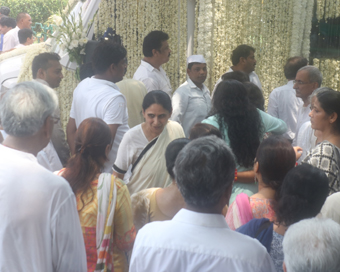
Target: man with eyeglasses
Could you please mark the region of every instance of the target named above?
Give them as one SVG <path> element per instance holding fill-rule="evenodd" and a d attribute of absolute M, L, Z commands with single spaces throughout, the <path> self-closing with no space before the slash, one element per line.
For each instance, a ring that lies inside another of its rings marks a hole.
<path fill-rule="evenodd" d="M 293 87 L 296 92 L 296 97 L 300 97 L 304 103 L 300 107 L 298 111 L 297 119 L 296 134 L 293 143 L 295 146 L 299 131 L 300 127 L 306 122 L 310 120 L 309 114 L 310 110 L 310 100 L 309 98 L 313 91 L 321 86 L 322 80 L 322 75 L 318 68 L 309 65 L 299 69 L 295 78 Z"/>

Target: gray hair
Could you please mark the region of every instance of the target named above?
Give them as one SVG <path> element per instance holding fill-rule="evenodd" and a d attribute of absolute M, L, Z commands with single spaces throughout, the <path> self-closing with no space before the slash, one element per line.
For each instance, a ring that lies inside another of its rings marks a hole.
<path fill-rule="evenodd" d="M 309 97 L 309 99 L 310 103 L 313 97 L 314 97 L 319 93 L 321 93 L 327 91 L 331 91 L 329 90 L 333 91 L 334 90 L 328 87 L 321 87 L 316 89 L 315 89 Z"/>
<path fill-rule="evenodd" d="M 316 218 L 302 220 L 290 226 L 284 236 L 283 244 L 284 261 L 288 272 L 300 272 L 304 271 L 321 272 L 335 272 L 339 271 L 340 263 L 339 253 L 340 251 L 340 225 L 330 219 Z"/>
<path fill-rule="evenodd" d="M 0 102 L 0 111 L 1 125 L 7 134 L 18 137 L 22 137 L 34 135 L 43 125 L 47 117 L 52 115 L 58 106 L 58 99 L 55 93 L 52 89 L 37 82 L 25 82 L 15 85 L 12 89 L 8 90 Z"/>
<path fill-rule="evenodd" d="M 316 82 L 318 83 L 318 87 L 320 87 L 322 83 L 323 78 L 321 73 L 319 69 L 317 67 L 309 65 L 308 65 L 299 69 L 298 72 L 304 70 L 308 72 L 309 81 L 312 82 L 310 83 Z"/>
<path fill-rule="evenodd" d="M 175 178 L 180 191 L 186 203 L 197 208 L 212 208 L 219 202 L 226 189 L 232 186 L 236 166 L 233 153 L 223 140 L 220 139 L 215 136 L 208 136 L 206 137 L 198 138 L 192 141 L 184 147 L 178 155 L 175 164 Z"/>

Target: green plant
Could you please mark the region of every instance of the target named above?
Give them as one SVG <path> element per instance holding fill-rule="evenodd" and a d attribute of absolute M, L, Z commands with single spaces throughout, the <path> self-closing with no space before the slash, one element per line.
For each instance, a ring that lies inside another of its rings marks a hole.
<path fill-rule="evenodd" d="M 10 17 L 16 18 L 17 14 L 21 12 L 25 12 L 29 14 L 32 18 L 33 24 L 37 22 L 38 23 L 42 23 L 46 22 L 49 17 L 53 14 L 58 13 L 58 11 L 67 5 L 68 0 L 10 0 L 1 0 L 1 6 L 6 6 L 11 9 L 10 13 Z"/>

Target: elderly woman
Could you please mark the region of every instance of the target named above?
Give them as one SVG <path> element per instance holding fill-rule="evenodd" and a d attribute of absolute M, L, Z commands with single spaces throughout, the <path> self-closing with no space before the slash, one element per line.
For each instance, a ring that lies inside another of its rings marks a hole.
<path fill-rule="evenodd" d="M 310 112 L 311 124 L 312 129 L 320 131 L 322 136 L 323 141 L 316 146 L 306 157 L 303 161 L 303 163 L 307 163 L 319 168 L 325 172 L 329 180 L 330 194 L 340 191 L 340 93 L 328 88 L 327 89 L 317 94 Z"/>
<path fill-rule="evenodd" d="M 287 127 L 284 121 L 273 117 L 258 109 L 250 103 L 247 93 L 246 87 L 241 83 L 235 80 L 223 81 L 217 86 L 216 92 L 213 98 L 213 107 L 209 117 L 201 122 L 211 124 L 220 130 L 226 143 L 230 146 L 235 156 L 237 167 L 236 165 L 237 172 L 248 172 L 252 169 L 257 150 L 266 132 L 271 132 L 274 134 L 281 134 L 285 132 Z M 243 192 L 250 196 L 257 192 L 258 188 L 254 181 L 254 175 L 252 170 L 248 177 L 240 178 L 236 177 L 230 201 L 233 202 L 238 194 Z"/>
<path fill-rule="evenodd" d="M 86 249 L 88 271 L 103 271 L 107 269 L 118 271 L 128 271 L 128 261 L 126 257 L 131 250 L 133 245 L 136 233 L 132 218 L 130 196 L 126 185 L 119 179 L 108 173 L 101 173 L 112 146 L 112 138 L 110 129 L 106 123 L 98 118 L 88 118 L 81 123 L 76 133 L 75 142 L 75 155 L 71 157 L 65 168 L 60 171 L 59 175 L 63 176 L 69 183 L 77 199 L 77 206 Z"/>
<path fill-rule="evenodd" d="M 166 170 L 166 164 L 164 154 L 169 143 L 175 139 L 185 137 L 182 127 L 177 122 L 169 121 L 172 111 L 171 99 L 164 91 L 156 90 L 148 93 L 144 98 L 142 106 L 145 122 L 132 128 L 125 134 L 119 147 L 116 160 L 113 169 L 116 176 L 127 181 L 127 185 L 131 195 L 144 189 L 154 187 L 165 187 L 171 184 L 171 179 Z"/>

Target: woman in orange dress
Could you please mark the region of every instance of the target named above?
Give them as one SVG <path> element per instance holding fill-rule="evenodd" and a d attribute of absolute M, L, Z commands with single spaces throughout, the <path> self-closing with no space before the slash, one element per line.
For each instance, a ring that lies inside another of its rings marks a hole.
<path fill-rule="evenodd" d="M 63 176 L 70 184 L 73 191 L 77 199 L 77 206 L 85 243 L 87 256 L 87 263 L 88 271 L 128 271 L 128 261 L 127 257 L 132 249 L 136 234 L 135 228 L 133 224 L 130 195 L 126 186 L 121 180 L 108 173 L 100 174 L 112 145 L 112 138 L 110 130 L 106 123 L 100 119 L 96 118 L 88 118 L 81 123 L 77 131 L 75 141 L 75 154 L 69 161 L 65 168 L 60 171 L 59 175 Z"/>

